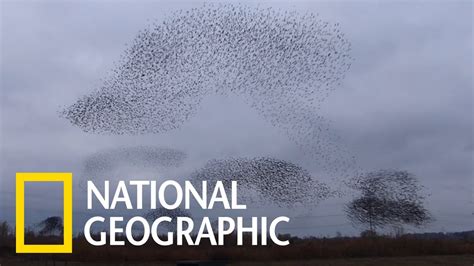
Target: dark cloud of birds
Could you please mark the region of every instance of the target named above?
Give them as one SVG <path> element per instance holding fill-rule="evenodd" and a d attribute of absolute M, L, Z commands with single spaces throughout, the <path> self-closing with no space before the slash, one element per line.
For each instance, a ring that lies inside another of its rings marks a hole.
<path fill-rule="evenodd" d="M 330 176 L 344 177 L 354 164 L 354 160 L 347 155 L 336 136 L 330 132 L 328 123 L 319 113 L 320 106 L 344 76 L 351 63 L 350 44 L 337 25 L 326 22 L 313 13 L 303 14 L 229 4 L 224 5 L 212 4 L 188 10 L 178 11 L 166 19 L 141 31 L 127 49 L 109 77 L 99 89 L 81 98 L 61 112 L 62 116 L 86 132 L 105 134 L 137 134 L 162 133 L 179 128 L 196 113 L 204 97 L 214 94 L 236 97 L 241 97 L 265 119 L 282 131 L 301 148 L 302 152 L 309 154 L 316 165 Z M 196 177 L 214 180 L 226 178 L 235 178 L 250 187 L 256 188 L 265 198 L 284 204 L 317 200 L 327 195 L 327 188 L 317 182 L 303 169 L 290 163 L 268 158 L 219 160 L 209 162 Z M 90 157 L 86 162 L 86 168 L 89 173 L 96 173 L 111 167 L 117 157 L 115 153 Z M 149 153 L 137 157 L 147 161 Z M 118 154 L 131 159 L 127 152 Z"/>
<path fill-rule="evenodd" d="M 266 203 L 275 204 L 281 207 L 290 207 L 299 204 L 308 206 L 312 205 L 315 206 L 319 201 L 324 199 L 331 195 L 330 189 L 324 184 L 318 181 L 310 175 L 308 171 L 293 163 L 277 159 L 262 157 L 257 158 L 233 158 L 214 160 L 209 161 L 203 168 L 194 172 L 191 176 L 192 179 L 198 186 L 201 181 L 206 180 L 213 184 L 217 181 L 222 181 L 229 192 L 231 188 L 231 181 L 238 181 L 239 191 L 238 195 L 244 202 L 254 200 L 256 195 L 256 200 L 261 203 Z"/>
<path fill-rule="evenodd" d="M 98 91 L 81 98 L 63 112 L 64 117 L 87 132 L 121 134 L 159 133 L 180 127 L 195 112 L 203 97 L 211 93 L 228 94 L 233 93 L 246 98 L 251 106 L 276 125 L 289 130 L 304 118 L 292 112 L 303 106 L 313 109 L 318 107 L 318 103 L 324 100 L 349 67 L 351 61 L 349 55 L 350 45 L 338 27 L 323 21 L 313 14 L 301 15 L 264 9 L 257 9 L 231 5 L 218 5 L 177 12 L 170 18 L 140 32 L 117 66 L 112 75 Z"/>
<path fill-rule="evenodd" d="M 416 226 L 421 226 L 433 221 L 433 217 L 429 211 L 425 208 L 424 203 L 423 187 L 418 182 L 417 178 L 412 174 L 406 171 L 386 169 L 367 173 L 356 176 L 347 182 L 350 187 L 357 191 L 360 195 L 346 205 L 346 209 L 347 217 L 355 224 L 367 225 L 370 231 L 390 225 L 401 225 L 406 224 Z"/>
<path fill-rule="evenodd" d="M 403 170 L 383 169 L 376 171 L 364 173 L 355 176 L 346 182 L 347 185 L 364 196 L 382 198 L 393 200 L 420 201 L 424 199 L 422 192 L 424 188 L 419 183 L 415 175 Z"/>

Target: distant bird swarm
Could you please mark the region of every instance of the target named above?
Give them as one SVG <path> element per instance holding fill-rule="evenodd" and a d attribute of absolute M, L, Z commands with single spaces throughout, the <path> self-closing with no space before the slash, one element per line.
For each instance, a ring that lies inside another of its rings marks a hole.
<path fill-rule="evenodd" d="M 185 153 L 175 149 L 147 146 L 133 146 L 131 147 L 121 147 L 108 149 L 88 156 L 83 162 L 83 175 L 89 179 L 110 177 L 108 175 L 115 169 L 122 165 L 155 169 L 161 169 L 169 167 L 179 167 L 186 157 Z"/>
<path fill-rule="evenodd" d="M 174 13 L 171 17 L 140 32 L 113 70 L 111 75 L 98 90 L 81 98 L 60 113 L 63 117 L 87 132 L 106 134 L 137 134 L 160 133 L 179 128 L 196 113 L 203 98 L 212 94 L 241 97 L 265 119 L 282 131 L 306 153 L 310 154 L 321 169 L 333 176 L 342 176 L 354 163 L 352 158 L 348 159 L 328 129 L 328 124 L 318 112 L 321 103 L 343 78 L 351 63 L 350 44 L 337 26 L 323 21 L 313 14 L 303 14 L 229 4 L 225 5 L 205 5 L 199 8 Z M 215 179 L 227 177 L 217 173 L 229 174 L 266 195 L 277 203 L 306 197 L 316 183 L 305 171 L 290 163 L 271 159 L 259 158 L 212 161 L 204 167 L 203 172 L 198 177 Z M 101 164 L 99 156 L 97 161 L 91 161 L 86 164 L 97 167 Z M 325 192 L 315 196 L 321 198 Z"/>

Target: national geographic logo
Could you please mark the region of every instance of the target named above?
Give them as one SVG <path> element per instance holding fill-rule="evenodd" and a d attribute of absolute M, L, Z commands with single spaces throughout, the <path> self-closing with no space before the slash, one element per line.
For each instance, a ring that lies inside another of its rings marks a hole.
<path fill-rule="evenodd" d="M 16 253 L 72 253 L 72 173 L 17 173 L 16 176 Z M 24 232 L 25 226 L 25 203 L 24 199 L 25 195 L 25 182 L 63 182 L 63 217 L 64 221 L 63 238 L 63 244 L 25 244 L 25 236 Z"/>

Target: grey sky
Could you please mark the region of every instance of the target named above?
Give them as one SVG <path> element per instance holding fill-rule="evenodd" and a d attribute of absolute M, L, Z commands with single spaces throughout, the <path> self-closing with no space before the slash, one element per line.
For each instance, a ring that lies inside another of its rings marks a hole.
<path fill-rule="evenodd" d="M 58 182 L 25 182 L 25 189 L 24 193 L 25 197 L 25 218 L 25 225 L 30 226 L 34 229 L 38 229 L 38 224 L 43 220 L 48 217 L 55 216 L 63 217 L 63 187 L 62 183 Z M 43 191 L 48 191 L 48 200 L 47 204 L 43 205 L 38 205 L 38 198 L 41 202 L 44 197 Z"/>
<path fill-rule="evenodd" d="M 429 1 L 423 2 L 301 2 L 280 1 L 259 4 L 283 9 L 319 13 L 322 19 L 339 24 L 352 46 L 353 64 L 342 84 L 324 103 L 320 111 L 332 121 L 332 128 L 348 151 L 357 158 L 358 166 L 365 171 L 386 168 L 407 170 L 417 175 L 430 194 L 428 206 L 438 221 L 420 231 L 451 231 L 473 229 L 473 106 L 472 1 L 460 1 L 453 3 Z M 15 171 L 79 171 L 81 162 L 87 155 L 119 144 L 164 146 L 185 151 L 189 156 L 183 171 L 198 167 L 209 159 L 225 156 L 250 156 L 267 155 L 300 163 L 312 171 L 310 160 L 301 155 L 297 147 L 239 99 L 215 97 L 206 99 L 198 114 L 181 129 L 158 135 L 130 136 L 103 136 L 84 133 L 56 115 L 59 108 L 73 103 L 76 98 L 98 87 L 126 46 L 140 30 L 152 22 L 161 20 L 173 10 L 198 6 L 202 3 L 145 1 L 115 3 L 111 1 L 78 3 L 6 1 L 2 3 L 1 35 L 1 155 L 0 218 L 14 223 L 14 183 Z M 342 205 L 346 199 L 330 199 L 311 210 L 296 210 L 272 209 L 268 215 L 282 214 L 312 216 L 294 219 L 292 233 L 322 235 L 338 231 L 349 234 L 356 232 L 342 214 Z M 86 192 L 75 188 L 75 203 L 82 204 Z M 38 206 L 47 206 L 50 195 L 38 198 Z M 76 225 L 82 222 L 78 213 Z"/>

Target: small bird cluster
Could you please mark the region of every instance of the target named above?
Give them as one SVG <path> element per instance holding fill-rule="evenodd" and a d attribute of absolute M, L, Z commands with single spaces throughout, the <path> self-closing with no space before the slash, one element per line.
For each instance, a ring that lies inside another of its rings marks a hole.
<path fill-rule="evenodd" d="M 169 232 L 171 232 L 176 231 L 177 223 L 177 217 L 187 217 L 193 219 L 191 213 L 186 210 L 180 208 L 172 209 L 167 209 L 163 207 L 157 208 L 159 209 L 149 211 L 144 215 L 145 219 L 152 223 L 157 219 L 161 217 L 170 217 L 172 220 L 169 222 L 163 223 L 164 228 Z"/>
<path fill-rule="evenodd" d="M 131 147 L 124 147 L 114 148 L 98 152 L 87 157 L 83 163 L 83 174 L 86 179 L 90 179 L 110 177 L 110 174 L 119 167 L 123 166 L 130 167 L 139 167 L 153 169 L 162 169 L 168 167 L 176 167 L 180 165 L 186 157 L 185 153 L 174 149 L 148 146 L 135 146 Z"/>
<path fill-rule="evenodd" d="M 238 181 L 239 191 L 238 195 L 242 200 L 247 202 L 256 200 L 261 203 L 268 203 L 275 204 L 281 207 L 291 207 L 299 204 L 304 205 L 315 205 L 321 200 L 326 198 L 331 195 L 331 191 L 326 185 L 315 180 L 306 170 L 299 166 L 290 162 L 271 158 L 261 157 L 255 158 L 235 158 L 212 160 L 206 163 L 204 167 L 194 172 L 191 176 L 196 185 L 199 185 L 201 181 L 206 180 L 211 183 L 218 181 L 222 181 L 226 189 L 230 191 L 231 187 L 231 181 Z"/>

